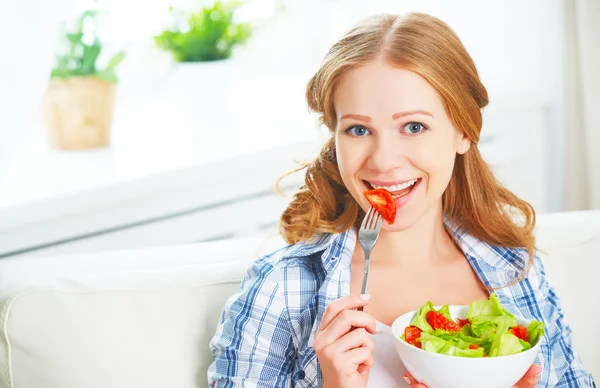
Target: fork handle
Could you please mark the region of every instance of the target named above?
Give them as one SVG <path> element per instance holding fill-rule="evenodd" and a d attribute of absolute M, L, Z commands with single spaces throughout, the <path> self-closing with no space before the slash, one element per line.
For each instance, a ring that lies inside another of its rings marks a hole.
<path fill-rule="evenodd" d="M 365 294 L 366 292 L 368 279 L 370 264 L 370 250 L 366 250 L 365 253 L 365 265 L 364 269 L 363 280 L 361 290 L 361 294 Z M 363 311 L 364 307 L 362 306 L 357 308 L 358 311 Z"/>

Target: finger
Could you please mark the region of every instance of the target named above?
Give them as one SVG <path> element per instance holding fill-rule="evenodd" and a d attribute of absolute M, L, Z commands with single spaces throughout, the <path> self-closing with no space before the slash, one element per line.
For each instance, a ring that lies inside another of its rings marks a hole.
<path fill-rule="evenodd" d="M 323 316 L 320 326 L 323 329 L 327 327 L 340 312 L 344 310 L 353 309 L 367 305 L 369 303 L 370 297 L 369 295 L 348 295 L 332 302 L 328 305 Z"/>
<path fill-rule="evenodd" d="M 338 373 L 348 375 L 359 371 L 359 368 L 364 370 L 370 368 L 373 364 L 371 353 L 372 353 L 369 349 L 363 347 L 357 348 L 345 353 L 341 354 L 332 360 L 333 366 Z M 360 368 L 364 363 L 365 367 Z"/>
<path fill-rule="evenodd" d="M 369 358 L 368 358 L 366 362 L 358 366 L 358 372 L 362 374 L 370 370 L 370 369 L 373 365 L 374 361 L 374 357 L 372 356 Z"/>
<path fill-rule="evenodd" d="M 362 374 L 362 373 L 366 372 L 373 366 L 374 362 L 374 356 L 372 351 L 370 355 L 367 359 L 367 360 L 358 366 L 358 372 Z"/>
<path fill-rule="evenodd" d="M 344 354 L 348 361 L 355 365 L 357 369 L 361 365 L 365 365 L 365 367 L 370 368 L 373 364 L 374 360 L 372 356 L 372 352 L 369 348 L 361 347 L 359 348 L 353 349 L 345 353 Z"/>
<path fill-rule="evenodd" d="M 527 372 L 522 378 L 515 386 L 515 388 L 532 388 L 536 386 L 539 380 L 540 375 L 542 371 L 541 365 L 533 364 Z"/>
<path fill-rule="evenodd" d="M 364 329 L 360 328 L 358 329 L 352 330 L 344 335 L 336 341 L 330 345 L 332 352 L 339 353 L 345 352 L 359 347 L 365 347 L 370 349 L 374 352 L 375 346 L 373 341 L 367 332 Z"/>
<path fill-rule="evenodd" d="M 341 332 L 340 336 L 353 329 L 363 328 L 368 332 L 372 334 L 377 334 L 377 323 L 374 317 L 368 313 L 355 310 L 344 310 L 338 314 L 338 315 L 329 325 L 325 330 L 330 330 L 333 332 Z"/>
<path fill-rule="evenodd" d="M 427 388 L 427 386 L 418 382 L 409 372 L 407 372 L 404 374 L 404 378 L 408 385 L 412 388 Z"/>
<path fill-rule="evenodd" d="M 344 310 L 337 315 L 337 316 L 326 328 L 315 334 L 315 347 L 323 348 L 328 346 L 336 341 L 349 332 L 358 328 L 364 328 L 368 332 L 375 334 L 377 331 L 375 319 L 370 314 L 354 310 Z"/>

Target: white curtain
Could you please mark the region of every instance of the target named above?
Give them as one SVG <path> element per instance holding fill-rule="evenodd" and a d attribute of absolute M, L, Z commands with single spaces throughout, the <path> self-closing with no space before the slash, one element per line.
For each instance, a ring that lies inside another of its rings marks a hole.
<path fill-rule="evenodd" d="M 600 209 L 600 0 L 565 0 L 566 54 L 565 58 L 566 80 L 566 94 L 565 171 L 565 210 Z"/>

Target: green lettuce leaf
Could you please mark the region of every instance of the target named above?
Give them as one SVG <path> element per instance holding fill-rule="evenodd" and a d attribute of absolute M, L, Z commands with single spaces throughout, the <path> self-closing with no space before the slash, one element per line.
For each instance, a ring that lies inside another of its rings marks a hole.
<path fill-rule="evenodd" d="M 535 346 L 538 342 L 540 338 L 544 335 L 544 330 L 545 326 L 543 322 L 538 321 L 534 320 L 530 324 L 527 330 L 528 334 L 528 341 L 531 346 Z"/>
<path fill-rule="evenodd" d="M 500 349 L 502 333 L 506 333 L 509 328 L 509 324 L 505 321 L 502 321 L 498 326 L 496 330 L 497 335 L 496 336 L 495 334 L 489 354 L 491 358 L 492 357 L 498 356 L 499 350 Z"/>
<path fill-rule="evenodd" d="M 423 351 L 424 350 L 435 353 L 439 353 L 439 351 L 445 347 L 447 340 L 427 332 L 422 332 L 419 340 L 421 343 Z"/>
<path fill-rule="evenodd" d="M 484 356 L 484 349 L 482 348 L 477 349 L 461 348 L 457 346 L 451 345 L 449 342 L 446 347 L 442 349 L 441 354 L 451 355 L 456 356 L 463 357 L 480 358 Z"/>
<path fill-rule="evenodd" d="M 445 337 L 440 337 L 430 333 L 424 332 L 421 334 L 420 341 L 422 345 L 422 349 L 426 351 L 441 354 L 458 356 L 463 357 L 483 357 L 484 353 L 484 348 L 476 349 L 469 349 L 469 343 L 460 339 L 456 335 L 445 334 Z"/>
<path fill-rule="evenodd" d="M 428 312 L 435 309 L 433 304 L 429 301 L 418 310 L 410 325 L 415 326 L 422 330 L 424 332 L 432 332 L 433 328 L 429 324 L 426 319 L 426 316 Z"/>
<path fill-rule="evenodd" d="M 482 348 L 489 353 L 492 345 L 495 333 L 491 331 L 490 335 L 482 337 L 478 337 L 467 335 L 462 331 L 457 334 L 457 338 L 469 344 L 479 345 Z"/>
<path fill-rule="evenodd" d="M 485 300 L 473 302 L 468 308 L 467 319 L 472 322 L 475 317 L 480 316 L 497 317 L 501 316 L 515 318 L 514 315 L 504 308 L 496 294 L 492 293 L 490 296 L 489 300 Z"/>
<path fill-rule="evenodd" d="M 500 322 L 497 328 L 496 334 L 489 352 L 490 357 L 503 356 L 522 352 L 524 350 L 523 341 L 521 340 L 513 334 L 508 332 L 510 327 L 507 319 Z"/>
<path fill-rule="evenodd" d="M 477 316 L 471 319 L 471 329 L 475 336 L 488 336 L 490 332 L 496 332 L 501 323 L 505 323 L 508 331 L 508 328 L 516 326 L 518 324 L 515 317 L 503 316 Z M 502 333 L 504 331 L 499 331 Z"/>
<path fill-rule="evenodd" d="M 524 341 L 520 339 L 519 340 L 520 342 L 523 347 L 523 351 L 530 349 L 533 346 L 528 342 Z"/>
<path fill-rule="evenodd" d="M 439 311 L 440 313 L 448 319 L 452 321 L 454 321 L 453 320 L 450 313 L 449 307 L 448 305 L 444 305 Z"/>
<path fill-rule="evenodd" d="M 490 355 L 501 356 L 509 355 L 519 353 L 526 350 L 524 344 L 528 345 L 527 349 L 531 347 L 527 342 L 523 341 L 511 333 L 507 333 L 497 336 L 500 338 L 499 345 L 497 349 L 497 353 L 492 353 L 493 350 L 490 351 Z"/>

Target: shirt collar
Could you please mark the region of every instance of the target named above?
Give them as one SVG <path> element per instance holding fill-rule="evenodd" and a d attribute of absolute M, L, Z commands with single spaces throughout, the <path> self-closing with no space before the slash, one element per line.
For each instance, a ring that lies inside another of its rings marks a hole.
<path fill-rule="evenodd" d="M 494 287 L 505 285 L 507 280 L 512 281 L 524 270 L 528 257 L 527 250 L 494 246 L 484 242 L 465 232 L 459 227 L 445 218 L 444 223 L 478 275 L 487 286 Z M 312 255 L 322 251 L 321 258 L 324 269 L 328 272 L 333 271 L 339 264 L 350 265 L 356 243 L 357 232 L 354 226 L 341 233 L 327 233 L 318 235 L 308 240 L 296 244 L 297 249 L 293 249 L 285 256 L 292 257 L 296 251 L 302 250 L 303 255 Z M 498 272 L 503 272 L 507 276 L 499 276 Z M 494 272 L 496 276 L 488 276 Z"/>
<path fill-rule="evenodd" d="M 501 287 L 515 280 L 525 268 L 528 260 L 528 251 L 524 249 L 501 247 L 489 244 L 463 231 L 458 225 L 454 225 L 446 218 L 445 223 L 448 229 L 452 234 L 461 250 L 462 250 L 470 264 L 484 284 L 489 287 Z"/>

